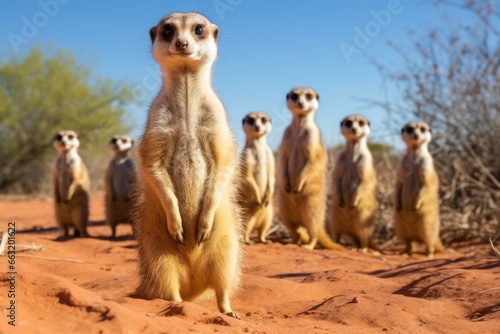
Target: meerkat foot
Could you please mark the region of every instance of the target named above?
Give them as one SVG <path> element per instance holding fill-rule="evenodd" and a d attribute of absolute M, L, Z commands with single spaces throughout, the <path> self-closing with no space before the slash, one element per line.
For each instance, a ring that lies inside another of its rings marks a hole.
<path fill-rule="evenodd" d="M 236 312 L 232 311 L 227 311 L 229 312 L 222 312 L 224 315 L 234 318 L 238 320 L 241 320 L 241 318 Z"/>

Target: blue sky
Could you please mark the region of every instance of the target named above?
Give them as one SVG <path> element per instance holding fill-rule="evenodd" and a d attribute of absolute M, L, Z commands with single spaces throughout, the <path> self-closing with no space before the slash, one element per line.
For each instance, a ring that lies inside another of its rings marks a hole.
<path fill-rule="evenodd" d="M 320 107 L 317 116 L 325 144 L 331 146 L 342 142 L 338 124 L 344 116 L 354 113 L 364 113 L 372 122 L 372 140 L 388 142 L 397 141 L 399 130 L 402 124 L 390 124 L 384 111 L 375 107 L 369 107 L 358 98 L 384 100 L 384 91 L 382 81 L 375 68 L 360 54 L 353 53 L 347 58 L 340 46 L 350 45 L 390 66 L 398 66 L 397 58 L 385 42 L 389 39 L 401 45 L 409 44 L 405 33 L 407 29 L 424 32 L 429 27 L 445 28 L 442 18 L 443 9 L 436 9 L 428 0 L 324 0 L 320 1 L 210 0 L 148 0 L 144 1 L 50 0 L 3 0 L 0 6 L 0 56 L 4 59 L 28 52 L 34 46 L 62 48 L 73 52 L 80 63 L 91 66 L 96 75 L 129 82 L 134 88 L 135 95 L 144 103 L 142 107 L 130 105 L 129 109 L 131 120 L 135 127 L 132 135 L 138 138 L 142 132 L 148 105 L 159 89 L 160 74 L 151 54 L 149 29 L 169 12 L 199 11 L 220 27 L 219 54 L 214 70 L 214 86 L 226 108 L 231 123 L 241 147 L 244 141 L 240 120 L 250 111 L 266 111 L 273 119 L 274 133 L 268 138 L 272 148 L 278 147 L 284 129 L 291 119 L 285 103 L 285 95 L 293 86 L 312 86 L 320 95 Z M 464 12 L 446 8 L 446 14 L 455 22 L 469 19 Z M 355 40 L 360 29 L 368 38 Z M 14 34 L 24 38 L 21 42 L 12 42 Z M 31 31 L 25 27 L 33 24 Z"/>

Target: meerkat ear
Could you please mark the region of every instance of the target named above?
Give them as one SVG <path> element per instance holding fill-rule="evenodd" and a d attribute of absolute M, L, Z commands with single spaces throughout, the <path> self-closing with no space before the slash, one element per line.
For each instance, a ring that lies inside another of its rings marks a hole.
<path fill-rule="evenodd" d="M 246 120 L 246 116 L 244 119 L 243 117 L 242 124 L 244 125 Z"/>
<path fill-rule="evenodd" d="M 218 42 L 219 33 L 219 29 L 217 25 L 213 24 L 212 25 L 212 31 L 215 42 Z"/>
<path fill-rule="evenodd" d="M 288 93 L 286 96 L 286 97 L 287 102 L 290 97 L 290 94 L 292 93 Z"/>
<path fill-rule="evenodd" d="M 135 143 L 133 139 L 131 139 L 131 144 L 133 147 Z"/>
<path fill-rule="evenodd" d="M 316 94 L 316 98 L 319 102 L 319 94 Z"/>
<path fill-rule="evenodd" d="M 157 33 L 158 27 L 159 26 L 155 26 L 150 29 L 150 34 L 151 42 L 154 43 Z"/>
<path fill-rule="evenodd" d="M 371 124 L 369 120 L 367 120 L 367 123 L 370 128 L 371 126 Z"/>
<path fill-rule="evenodd" d="M 401 130 L 402 135 L 405 131 L 405 127 L 404 126 Z"/>

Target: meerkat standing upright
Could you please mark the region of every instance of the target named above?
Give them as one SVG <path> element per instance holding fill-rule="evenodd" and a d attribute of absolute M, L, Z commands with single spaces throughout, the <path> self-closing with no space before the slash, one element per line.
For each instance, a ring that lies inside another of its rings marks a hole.
<path fill-rule="evenodd" d="M 123 135 L 116 135 L 110 141 L 109 145 L 115 156 L 109 163 L 105 176 L 105 187 L 106 191 L 105 198 L 105 206 L 106 220 L 112 231 L 112 239 L 116 234 L 116 226 L 120 223 L 125 223 L 130 221 L 130 213 L 132 192 L 132 188 L 135 182 L 135 165 L 129 154 L 134 142 L 129 136 Z"/>
<path fill-rule="evenodd" d="M 237 146 L 229 126 L 224 107 L 211 86 L 211 71 L 217 52 L 218 27 L 203 16 L 196 13 L 181 14 L 173 13 L 163 18 L 150 32 L 154 57 L 159 64 L 163 74 L 163 86 L 150 107 L 146 128 L 139 146 L 140 163 L 138 171 L 142 181 L 138 190 L 138 201 L 134 214 L 133 224 L 138 243 L 140 271 L 140 284 L 135 295 L 147 299 L 160 298 L 173 301 L 192 300 L 211 291 L 215 292 L 219 310 L 230 317 L 240 318 L 230 307 L 230 295 L 239 284 L 241 252 L 241 224 L 236 200 L 237 168 Z"/>
<path fill-rule="evenodd" d="M 440 222 L 439 215 L 439 199 L 438 190 L 439 182 L 432 157 L 428 150 L 428 145 L 431 140 L 431 129 L 425 122 L 410 122 L 402 128 L 402 138 L 406 145 L 407 151 L 398 164 L 395 192 L 395 226 L 398 237 L 406 246 L 405 253 L 412 254 L 414 241 L 423 242 L 426 247 L 426 253 L 431 259 L 436 251 L 443 251 L 443 246 L 439 237 Z"/>
<path fill-rule="evenodd" d="M 344 248 L 331 240 L 325 229 L 326 198 L 325 185 L 326 153 L 322 143 L 320 131 L 314 119 L 315 113 L 319 105 L 317 92 L 310 88 L 295 88 L 287 94 L 287 105 L 293 115 L 292 123 L 286 129 L 280 146 L 278 160 L 279 176 L 279 209 L 282 222 L 291 232 L 295 240 L 299 243 L 307 243 L 303 246 L 312 250 L 318 242 L 322 247 L 339 250 Z M 303 233 L 305 228 L 307 235 Z"/>
<path fill-rule="evenodd" d="M 246 222 L 245 242 L 249 242 L 249 236 L 253 229 L 258 229 L 259 233 L 259 240 L 263 243 L 267 243 L 266 234 L 272 224 L 273 214 L 273 199 L 275 178 L 274 174 L 275 168 L 275 164 L 273 152 L 267 144 L 266 139 L 272 128 L 270 119 L 265 113 L 257 112 L 251 112 L 243 120 L 243 128 L 246 135 L 246 141 L 241 160 L 242 164 L 242 175 L 244 179 L 241 184 L 240 195 L 240 202 Z"/>
<path fill-rule="evenodd" d="M 341 131 L 346 140 L 346 149 L 341 152 L 336 161 L 332 174 L 332 197 L 331 220 L 333 235 L 338 243 L 343 233 L 351 238 L 358 248 L 366 251 L 368 247 L 379 250 L 372 240 L 374 216 L 377 203 L 375 193 L 377 180 L 372 157 L 367 145 L 367 138 L 370 132 L 370 123 L 364 116 L 352 115 L 343 119 L 341 123 Z"/>
<path fill-rule="evenodd" d="M 90 183 L 87 169 L 78 153 L 79 141 L 76 132 L 69 130 L 60 131 L 54 136 L 53 141 L 54 146 L 59 153 L 52 174 L 52 181 L 55 204 L 55 214 L 57 223 L 63 230 L 64 236 L 68 236 L 69 232 L 69 227 L 75 227 L 74 236 L 88 237 L 87 228 L 89 213 L 89 195 Z"/>

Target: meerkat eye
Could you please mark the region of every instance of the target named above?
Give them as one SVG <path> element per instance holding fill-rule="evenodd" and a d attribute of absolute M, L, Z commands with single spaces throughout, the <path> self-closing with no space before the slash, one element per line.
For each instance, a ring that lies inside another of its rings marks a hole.
<path fill-rule="evenodd" d="M 255 123 L 255 119 L 253 117 L 249 117 L 247 120 L 247 123 L 250 125 L 254 125 Z"/>
<path fill-rule="evenodd" d="M 292 93 L 290 97 L 292 101 L 297 101 L 299 97 L 300 96 L 296 93 Z"/>
<path fill-rule="evenodd" d="M 406 132 L 409 134 L 412 134 L 414 132 L 414 128 L 409 126 L 409 127 L 406 128 Z"/>
<path fill-rule="evenodd" d="M 366 123 L 362 120 L 361 121 L 360 119 L 359 124 L 362 128 L 365 124 Z"/>
<path fill-rule="evenodd" d="M 312 100 L 313 97 L 312 94 L 308 93 L 305 95 L 307 100 L 309 101 Z"/>
<path fill-rule="evenodd" d="M 425 127 L 421 127 L 420 129 L 422 133 L 425 133 L 426 132 L 426 128 Z"/>
<path fill-rule="evenodd" d="M 194 31 L 196 36 L 201 37 L 205 36 L 204 35 L 204 31 L 205 33 L 203 25 L 200 24 L 196 26 Z"/>
<path fill-rule="evenodd" d="M 70 134 L 69 136 L 68 134 L 68 139 L 70 140 L 74 139 L 74 135 Z"/>
<path fill-rule="evenodd" d="M 172 38 L 174 32 L 174 28 L 171 24 L 166 24 L 162 33 L 164 38 L 164 39 L 169 40 Z"/>
<path fill-rule="evenodd" d="M 262 117 L 261 120 L 262 124 L 266 124 L 267 123 L 267 119 L 264 117 Z"/>
<path fill-rule="evenodd" d="M 350 120 L 346 120 L 344 124 L 347 128 L 350 128 L 352 126 L 353 122 Z"/>
<path fill-rule="evenodd" d="M 116 144 L 117 140 L 116 138 L 112 138 L 110 141 L 110 144 Z"/>

